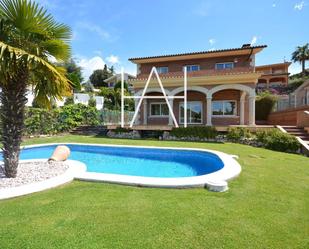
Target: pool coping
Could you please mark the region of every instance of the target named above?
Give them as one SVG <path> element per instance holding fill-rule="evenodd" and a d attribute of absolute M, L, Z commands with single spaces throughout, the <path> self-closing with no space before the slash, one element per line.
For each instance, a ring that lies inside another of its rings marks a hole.
<path fill-rule="evenodd" d="M 85 164 L 79 161 L 73 160 L 68 160 L 64 162 L 69 166 L 69 167 L 64 173 L 46 180 L 41 181 L 14 187 L 0 189 L 0 200 L 8 199 L 26 195 L 38 192 L 57 187 L 64 184 L 68 183 L 74 180 L 76 176 L 81 174 L 81 173 L 86 171 L 87 168 Z M 39 162 L 41 161 L 46 163 L 47 159 L 28 159 L 26 160 L 20 160 L 20 162 Z"/>
<path fill-rule="evenodd" d="M 114 174 L 100 173 L 81 171 L 75 172 L 74 179 L 85 181 L 103 182 L 112 183 L 135 186 L 168 188 L 182 188 L 201 187 L 205 187 L 212 191 L 221 192 L 228 190 L 228 184 L 227 182 L 237 177 L 241 172 L 241 167 L 235 159 L 236 156 L 227 154 L 219 151 L 195 148 L 173 147 L 144 146 L 126 145 L 100 144 L 78 143 L 43 143 L 45 144 L 40 144 L 25 146 L 21 148 L 31 148 L 56 145 L 79 145 L 107 147 L 117 147 L 136 148 L 157 149 L 178 150 L 195 151 L 212 153 L 218 156 L 222 161 L 224 165 L 223 168 L 215 172 L 205 175 L 190 177 L 167 178 L 134 176 Z M 74 161 L 80 163 L 79 161 Z"/>

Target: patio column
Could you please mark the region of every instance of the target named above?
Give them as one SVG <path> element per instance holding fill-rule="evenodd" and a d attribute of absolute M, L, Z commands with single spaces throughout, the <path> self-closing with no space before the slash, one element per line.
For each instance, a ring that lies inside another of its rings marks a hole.
<path fill-rule="evenodd" d="M 249 125 L 250 125 L 254 126 L 255 124 L 255 96 L 249 96 Z"/>
<path fill-rule="evenodd" d="M 135 124 L 139 124 L 140 122 L 140 115 L 138 114 L 135 121 Z M 134 99 L 135 105 L 135 110 L 137 110 L 138 102 L 139 104 L 139 99 Z"/>
<path fill-rule="evenodd" d="M 147 114 L 148 108 L 147 110 L 148 106 L 147 103 L 147 99 L 144 99 L 143 102 L 143 124 L 146 125 L 147 125 L 148 113 Z"/>
<path fill-rule="evenodd" d="M 173 125 L 173 119 L 171 114 L 169 112 L 169 120 L 168 125 Z M 173 99 L 169 99 L 169 103 L 170 105 L 172 110 L 174 110 L 173 105 L 173 101 L 174 103 Z"/>
<path fill-rule="evenodd" d="M 240 125 L 244 125 L 245 104 L 245 99 L 246 93 L 244 92 L 242 92 L 240 99 Z"/>
<path fill-rule="evenodd" d="M 209 126 L 212 126 L 212 96 L 207 96 L 207 124 L 205 125 Z"/>

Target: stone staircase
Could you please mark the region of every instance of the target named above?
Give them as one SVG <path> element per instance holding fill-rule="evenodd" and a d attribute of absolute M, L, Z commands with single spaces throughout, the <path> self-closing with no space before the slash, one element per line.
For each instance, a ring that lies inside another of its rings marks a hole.
<path fill-rule="evenodd" d="M 294 136 L 298 137 L 306 143 L 309 144 L 309 135 L 303 128 L 299 128 L 295 126 L 282 126 L 283 129 L 288 133 Z"/>
<path fill-rule="evenodd" d="M 106 127 L 102 126 L 79 126 L 71 131 L 70 134 L 77 135 L 87 135 L 102 136 L 106 135 L 107 131 Z"/>
<path fill-rule="evenodd" d="M 300 144 L 301 144 L 301 148 L 300 152 L 308 156 L 309 156 L 309 135 L 307 131 L 305 129 L 294 126 L 280 126 L 278 128 L 285 132 L 286 132 L 296 137 Z"/>

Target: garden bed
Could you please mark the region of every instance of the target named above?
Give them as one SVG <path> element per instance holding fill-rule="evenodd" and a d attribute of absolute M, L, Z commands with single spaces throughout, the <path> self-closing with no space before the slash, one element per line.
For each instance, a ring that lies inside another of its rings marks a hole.
<path fill-rule="evenodd" d="M 7 178 L 4 173 L 4 165 L 0 165 L 0 189 L 7 188 L 18 187 L 24 185 L 43 181 L 55 177 L 64 173 L 69 167 L 68 165 L 62 162 L 33 161 L 29 162 L 23 162 L 19 164 L 18 169 L 17 177 L 13 178 Z"/>

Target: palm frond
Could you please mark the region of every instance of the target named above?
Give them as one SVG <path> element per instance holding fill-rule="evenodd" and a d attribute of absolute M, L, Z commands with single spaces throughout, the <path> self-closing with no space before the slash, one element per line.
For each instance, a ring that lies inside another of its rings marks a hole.
<path fill-rule="evenodd" d="M 0 72 L 5 72 L 7 68 L 8 70 L 14 78 L 14 70 L 10 70 L 8 69 L 16 67 L 16 63 L 27 65 L 29 71 L 36 75 L 37 78 L 41 79 L 42 82 L 48 82 L 48 85 L 43 86 L 39 84 L 37 85 L 44 89 L 44 91 L 47 95 L 54 96 L 59 99 L 64 95 L 69 93 L 72 87 L 72 83 L 67 79 L 65 75 L 66 71 L 62 68 L 54 66 L 47 61 L 35 55 L 27 53 L 27 52 L 21 49 L 10 46 L 0 41 Z"/>
<path fill-rule="evenodd" d="M 71 54 L 70 47 L 69 45 L 61 40 L 57 39 L 53 39 L 51 40 L 45 41 L 41 43 L 41 47 L 42 47 L 44 51 L 48 51 L 48 55 L 52 55 L 54 57 L 59 60 L 65 61 L 69 59 Z"/>
<path fill-rule="evenodd" d="M 46 10 L 37 3 L 29 0 L 0 0 L 0 17 L 1 21 L 6 23 L 6 26 L 12 27 L 14 31 L 14 35 L 12 32 L 8 39 L 3 39 L 1 40 L 14 47 L 18 47 L 26 51 L 39 56 L 49 54 L 60 60 L 67 59 L 70 54 L 69 44 L 72 34 L 70 27 L 64 24 L 56 22 L 52 15 L 48 14 Z M 48 41 L 50 40 L 59 40 L 57 48 L 56 50 L 54 46 L 49 46 Z M 59 46 L 60 42 L 63 45 Z"/>

